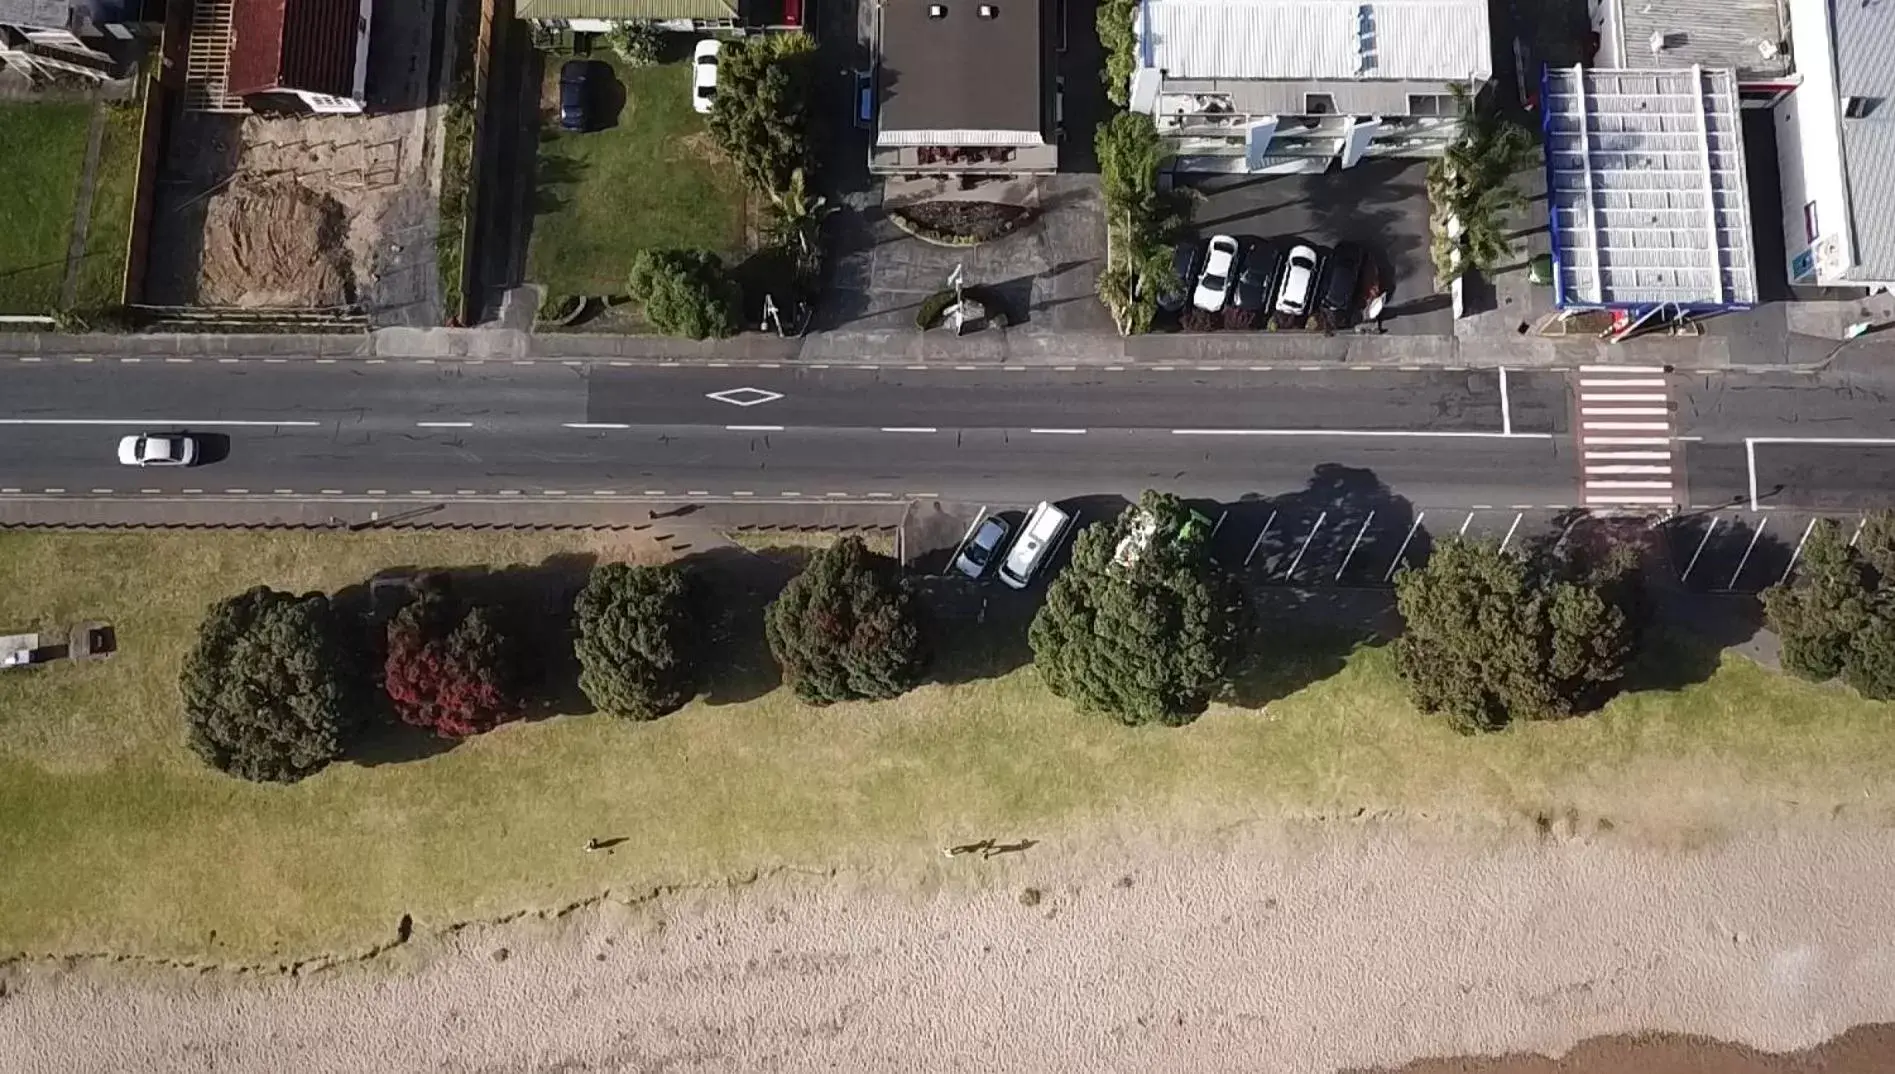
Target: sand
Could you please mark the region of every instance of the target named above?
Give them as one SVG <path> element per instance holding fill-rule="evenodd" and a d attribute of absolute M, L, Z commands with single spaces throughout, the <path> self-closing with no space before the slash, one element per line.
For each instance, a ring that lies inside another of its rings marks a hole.
<path fill-rule="evenodd" d="M 1895 832 L 1837 822 L 1665 846 L 1615 830 L 1567 835 L 1334 822 L 1322 826 L 1241 828 L 1214 844 L 1098 841 L 1066 851 L 1057 836 L 1009 857 L 940 859 L 932 885 L 895 890 L 871 877 L 776 877 L 738 888 L 647 897 L 624 891 L 564 915 L 427 934 L 375 959 L 296 977 L 73 964 L 16 964 L 0 974 L 0 1071 L 420 1072 L 425 1071 L 1267 1071 L 1299 1074 L 1396 1065 L 1427 1057 L 1566 1052 L 1590 1038 L 1644 1031 L 1693 1034 L 1777 1052 L 1814 1047 L 1855 1025 L 1895 1020 L 1895 953 L 1888 913 L 1895 882 Z M 1416 1071 L 1607 1071 L 1639 1053 L 1621 1042 L 1592 1043 L 1592 1065 L 1431 1063 Z M 1645 1044 L 1674 1050 L 1658 1070 L 1717 1074 L 1766 1068 L 1713 1065 L 1719 1054 L 1689 1041 Z M 1886 1035 L 1852 1038 L 1856 1056 L 1879 1055 Z"/>

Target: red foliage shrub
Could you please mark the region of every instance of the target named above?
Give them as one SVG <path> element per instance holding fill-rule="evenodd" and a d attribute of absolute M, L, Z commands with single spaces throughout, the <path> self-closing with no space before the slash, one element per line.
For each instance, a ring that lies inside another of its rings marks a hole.
<path fill-rule="evenodd" d="M 515 644 L 499 629 L 487 609 L 465 607 L 440 588 L 423 590 L 414 602 L 402 609 L 389 624 L 383 686 L 397 716 L 406 723 L 431 730 L 444 737 L 457 738 L 481 733 L 518 716 L 523 705 L 519 690 L 520 672 Z"/>

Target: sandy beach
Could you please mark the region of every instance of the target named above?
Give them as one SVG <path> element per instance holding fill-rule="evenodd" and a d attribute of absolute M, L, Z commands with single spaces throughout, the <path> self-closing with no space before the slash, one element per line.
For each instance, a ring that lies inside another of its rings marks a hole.
<path fill-rule="evenodd" d="M 634 899 L 622 891 L 568 914 L 426 934 L 377 958 L 296 976 L 93 963 L 17 963 L 0 972 L 0 1069 L 35 1074 L 106 1072 L 726 1071 L 1270 1071 L 1311 1074 L 1417 1064 L 1415 1073 L 1607 1070 L 1635 1045 L 1594 1040 L 1621 1034 L 1678 1033 L 1779 1053 L 1814 1048 L 1858 1025 L 1895 1021 L 1895 944 L 1888 928 L 1889 892 L 1895 891 L 1895 832 L 1838 822 L 1683 843 L 1609 831 L 1450 831 L 1420 825 L 1328 823 L 1314 827 L 1238 829 L 1216 844 L 1113 843 L 1062 853 L 1056 839 L 1008 857 L 943 860 L 934 884 L 894 886 L 869 877 L 774 879 L 742 888 Z M 1584 1043 L 1605 1067 L 1471 1062 L 1461 1056 L 1561 1055 Z M 1712 1054 L 1696 1041 L 1645 1041 L 1691 1062 Z M 1861 1033 L 1831 1047 L 1879 1054 L 1890 1037 Z M 1649 1069 L 1746 1073 L 1777 1068 L 1662 1064 Z"/>

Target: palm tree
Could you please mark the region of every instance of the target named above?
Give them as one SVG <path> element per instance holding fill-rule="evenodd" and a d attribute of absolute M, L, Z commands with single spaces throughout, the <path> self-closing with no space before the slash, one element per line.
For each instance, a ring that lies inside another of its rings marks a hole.
<path fill-rule="evenodd" d="M 1437 277 L 1445 285 L 1469 271 L 1487 271 L 1513 253 L 1513 243 L 1507 236 L 1506 216 L 1527 204 L 1513 180 L 1516 173 L 1533 163 L 1537 152 L 1531 133 L 1473 97 L 1463 84 L 1450 86 L 1460 111 L 1461 134 L 1428 169 L 1427 186 L 1431 202 L 1432 257 Z"/>
<path fill-rule="evenodd" d="M 798 167 L 792 171 L 784 188 L 771 194 L 775 210 L 769 228 L 773 242 L 795 251 L 799 265 L 808 268 L 814 266 L 822 222 L 837 210 L 822 196 L 809 192 L 805 171 Z"/>

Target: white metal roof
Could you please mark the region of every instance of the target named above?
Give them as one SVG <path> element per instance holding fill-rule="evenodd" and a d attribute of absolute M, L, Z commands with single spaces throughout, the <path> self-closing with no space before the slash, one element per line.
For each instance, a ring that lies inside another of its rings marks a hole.
<path fill-rule="evenodd" d="M 1701 306 L 1746 306 L 1756 302 L 1756 279 L 1739 110 L 1733 73 L 1727 69 L 1648 70 L 1548 69 L 1545 99 L 1546 146 L 1557 295 L 1561 306 L 1626 307 L 1667 303 Z"/>
<path fill-rule="evenodd" d="M 1163 70 L 1172 79 L 1399 79 L 1483 82 L 1492 74 L 1487 0 L 1145 0 L 1139 17 L 1144 63 Z"/>

